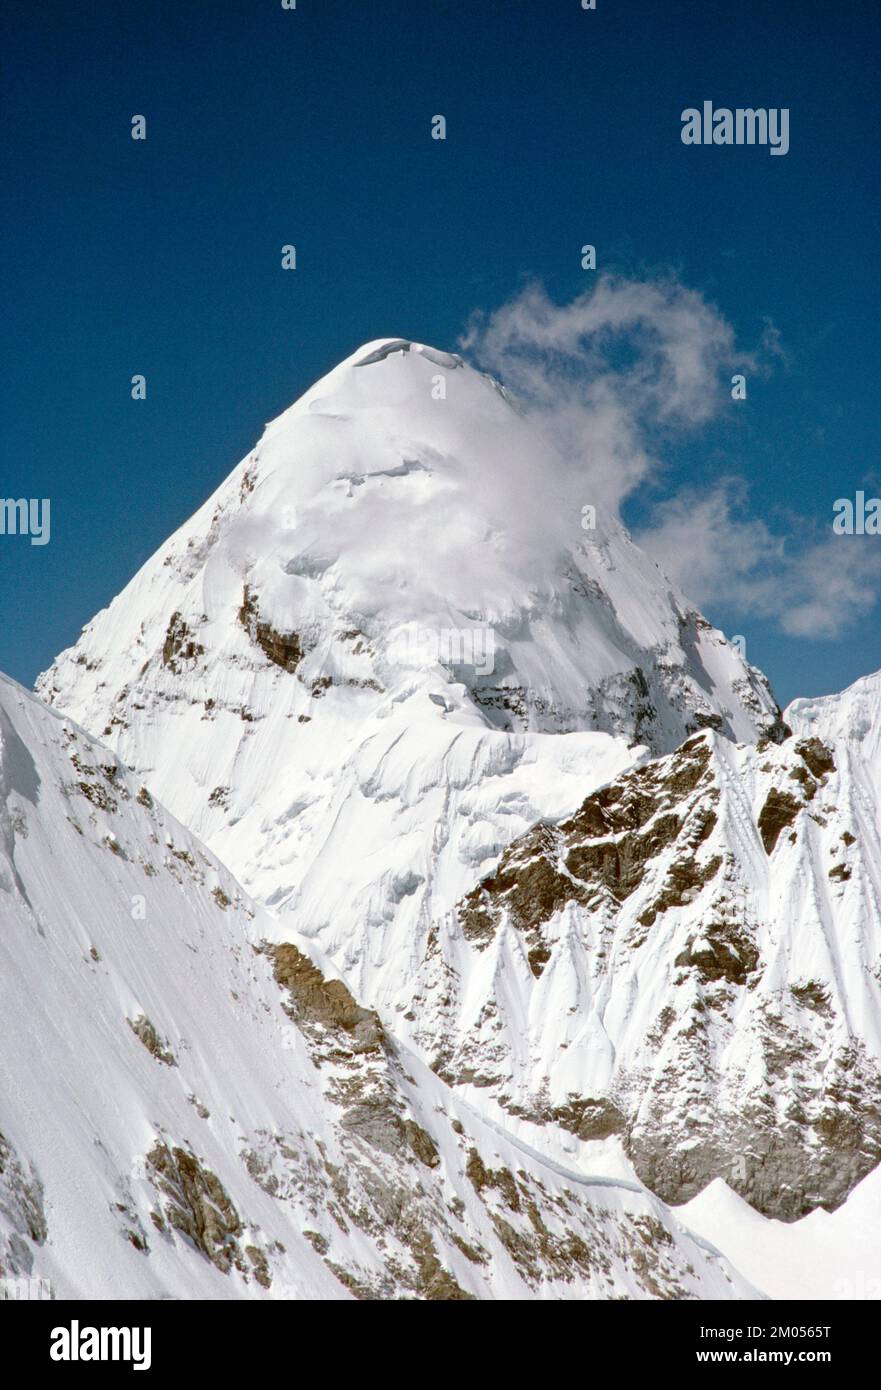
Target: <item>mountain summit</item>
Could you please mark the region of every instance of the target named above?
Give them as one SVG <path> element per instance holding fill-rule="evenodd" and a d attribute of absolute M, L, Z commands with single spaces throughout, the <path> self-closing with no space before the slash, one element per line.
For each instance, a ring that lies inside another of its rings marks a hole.
<path fill-rule="evenodd" d="M 173 811 L 212 840 L 224 824 L 249 815 L 257 799 L 269 818 L 290 813 L 292 788 L 309 801 L 367 730 L 414 720 L 442 730 L 548 733 L 600 731 L 664 754 L 703 726 L 747 742 L 779 727 L 779 713 L 766 682 L 667 580 L 610 514 L 589 518 L 579 469 L 545 438 L 499 384 L 452 355 L 398 338 L 362 346 L 267 427 L 260 441 L 207 502 L 150 560 L 38 682 L 39 693 L 96 732 L 146 777 Z"/>

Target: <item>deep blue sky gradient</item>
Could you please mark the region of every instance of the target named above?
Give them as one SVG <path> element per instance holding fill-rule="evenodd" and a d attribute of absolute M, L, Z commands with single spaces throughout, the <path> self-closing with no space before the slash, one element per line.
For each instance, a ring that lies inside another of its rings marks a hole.
<path fill-rule="evenodd" d="M 757 341 L 766 315 L 779 327 L 791 366 L 752 386 L 738 429 L 723 425 L 669 457 L 670 485 L 704 483 L 718 470 L 750 479 L 752 506 L 773 526 L 796 514 L 831 522 L 832 500 L 881 480 L 879 425 L 879 7 L 869 1 L 599 0 L 596 12 L 582 12 L 579 0 L 301 0 L 291 13 L 274 0 L 4 1 L 0 87 L 4 206 L 0 244 L 4 286 L 0 495 L 52 497 L 52 542 L 44 548 L 0 536 L 0 667 L 28 684 L 248 451 L 266 421 L 363 340 L 395 334 L 453 348 L 474 309 L 493 309 L 535 276 L 561 301 L 585 289 L 578 249 L 595 242 L 603 267 L 637 275 L 671 267 L 719 306 L 747 347 Z M 707 614 L 729 632 L 747 632 L 750 659 L 768 671 L 780 699 L 832 690 L 881 665 L 881 620 L 877 612 L 837 642 L 797 640 L 723 608 Z M 679 139 L 681 110 L 709 98 L 717 104 L 790 107 L 791 153 L 780 159 L 761 149 L 685 150 Z M 441 111 L 449 120 L 446 143 L 429 139 L 430 117 Z M 132 402 L 129 379 L 138 371 L 148 378 L 147 401 Z M 280 270 L 280 246 L 297 244 L 298 271 Z M 147 115 L 147 142 L 130 140 L 132 114 Z M 634 498 L 627 519 L 638 525 L 653 497 Z"/>

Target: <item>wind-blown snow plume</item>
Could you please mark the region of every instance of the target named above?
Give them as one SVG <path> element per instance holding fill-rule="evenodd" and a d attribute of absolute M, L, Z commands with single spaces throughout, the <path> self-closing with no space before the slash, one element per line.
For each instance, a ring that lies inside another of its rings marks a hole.
<path fill-rule="evenodd" d="M 657 467 L 649 436 L 658 430 L 668 435 L 706 423 L 723 405 L 721 370 L 756 361 L 736 352 L 733 330 L 717 310 L 700 295 L 671 277 L 653 282 L 602 276 L 594 289 L 561 306 L 554 303 L 540 286 L 530 285 L 518 297 L 487 316 L 474 317 L 462 345 L 517 394 L 561 445 L 564 456 L 587 488 L 607 505 L 617 505 Z"/>

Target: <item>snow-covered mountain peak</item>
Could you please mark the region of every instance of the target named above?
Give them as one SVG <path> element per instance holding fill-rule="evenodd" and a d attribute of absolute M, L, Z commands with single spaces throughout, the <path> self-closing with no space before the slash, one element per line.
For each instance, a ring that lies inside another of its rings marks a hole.
<path fill-rule="evenodd" d="M 299 580 L 323 580 L 326 601 L 369 622 L 415 621 L 443 628 L 478 622 L 517 625 L 532 594 L 550 593 L 560 581 L 560 551 L 580 540 L 580 511 L 545 493 L 537 506 L 542 477 L 550 482 L 563 472 L 551 449 L 486 378 L 451 355 L 400 340 L 381 340 L 354 353 L 269 426 L 251 461 L 241 468 L 254 492 L 247 509 L 252 523 L 260 523 L 263 554 L 271 553 L 282 578 L 264 576 L 265 603 L 277 616 L 288 615 L 298 596 Z"/>
<path fill-rule="evenodd" d="M 38 683 L 43 697 L 108 743 L 166 805 L 225 861 L 250 893 L 276 908 L 298 904 L 314 928 L 328 929 L 359 990 L 367 986 L 359 940 L 367 922 L 379 955 L 419 952 L 432 919 L 455 903 L 509 842 L 537 820 L 569 814 L 589 791 L 649 751 L 666 753 L 704 726 L 747 742 L 779 726 L 779 713 L 763 677 L 673 588 L 612 515 L 586 513 L 579 472 L 491 380 L 453 356 L 401 339 L 380 339 L 357 350 L 268 426 L 261 440 L 194 517 L 165 544 Z"/>
<path fill-rule="evenodd" d="M 107 699 L 151 704 L 150 686 L 173 684 L 199 699 L 217 660 L 240 671 L 268 665 L 284 671 L 290 692 L 301 689 L 289 712 L 311 719 L 315 690 L 337 704 L 339 687 L 364 691 L 362 707 L 417 697 L 429 712 L 508 729 L 603 729 L 665 752 L 696 727 L 710 725 L 746 741 L 775 722 L 778 712 L 764 679 L 698 614 L 633 543 L 618 520 L 585 494 L 584 472 L 514 405 L 502 387 L 452 354 L 394 337 L 364 344 L 268 425 L 260 442 L 192 519 L 173 536 L 40 682 L 41 694 L 95 724 Z M 236 678 L 236 705 L 260 718 L 262 698 Z M 115 739 L 113 717 L 99 724 Z"/>

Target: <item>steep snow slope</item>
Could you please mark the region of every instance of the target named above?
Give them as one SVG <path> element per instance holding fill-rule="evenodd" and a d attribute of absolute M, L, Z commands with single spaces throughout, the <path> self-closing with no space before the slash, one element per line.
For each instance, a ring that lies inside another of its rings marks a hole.
<path fill-rule="evenodd" d="M 853 752 L 849 774 L 865 777 L 864 787 L 876 796 L 881 783 L 881 671 L 861 678 L 841 693 L 813 699 L 797 699 L 786 710 L 786 719 L 795 732 L 804 736 L 816 736 L 825 740 L 844 741 Z"/>
<path fill-rule="evenodd" d="M 852 737 L 823 741 L 814 735 L 745 748 L 707 732 L 688 739 L 676 753 L 633 770 L 587 798 L 575 814 L 556 824 L 541 824 L 508 847 L 494 870 L 431 929 L 419 971 L 396 975 L 402 999 L 409 997 L 414 1039 L 439 1073 L 491 1108 L 591 1140 L 618 1135 L 641 1178 L 669 1201 L 686 1201 L 719 1175 L 762 1212 L 792 1220 L 820 1205 L 833 1209 L 881 1158 L 881 855 L 877 790 L 865 759 L 876 743 L 880 710 L 867 697 L 864 719 L 841 717 Z M 796 708 L 792 719 L 808 728 L 833 726 Z"/>
<path fill-rule="evenodd" d="M 561 459 L 499 386 L 451 355 L 400 340 L 382 340 L 357 351 L 269 426 L 260 442 L 197 514 L 157 553 L 40 681 L 39 693 L 113 746 L 171 809 L 224 859 L 251 892 L 280 904 L 324 847 L 340 784 L 360 785 L 366 766 L 402 765 L 401 730 L 434 751 L 422 757 L 422 779 L 444 799 L 447 763 L 473 763 L 472 776 L 536 756 L 536 732 L 600 731 L 667 752 L 697 727 L 712 726 L 744 741 L 775 725 L 779 715 L 764 679 L 678 594 L 614 519 L 599 515 L 595 531 L 584 531 L 579 470 Z M 470 856 L 507 841 L 496 825 L 471 831 Z M 365 805 L 357 835 L 376 839 L 386 831 Z M 436 810 L 427 804 L 418 811 L 423 829 L 436 825 Z M 552 753 L 549 780 L 572 755 Z M 352 846 L 334 845 L 336 864 L 351 856 Z M 375 803 L 386 792 L 370 773 Z"/>
<path fill-rule="evenodd" d="M 248 900 L 225 869 L 101 746 L 11 682 L 0 677 L 0 1288 L 7 1297 L 27 1294 L 30 1280 L 46 1280 L 57 1297 L 212 1298 L 480 1297 L 737 1297 L 753 1293 L 720 1256 L 683 1232 L 660 1201 L 631 1184 L 584 1178 L 548 1162 L 481 1118 L 388 1034 L 374 1014 L 360 1007 L 334 972 Z"/>
<path fill-rule="evenodd" d="M 856 1187 L 844 1204 L 832 1213 L 818 1210 L 791 1225 L 763 1217 L 732 1192 L 719 1178 L 676 1213 L 688 1227 L 720 1248 L 772 1298 L 860 1301 L 881 1301 L 881 1169 L 876 1169 Z"/>

